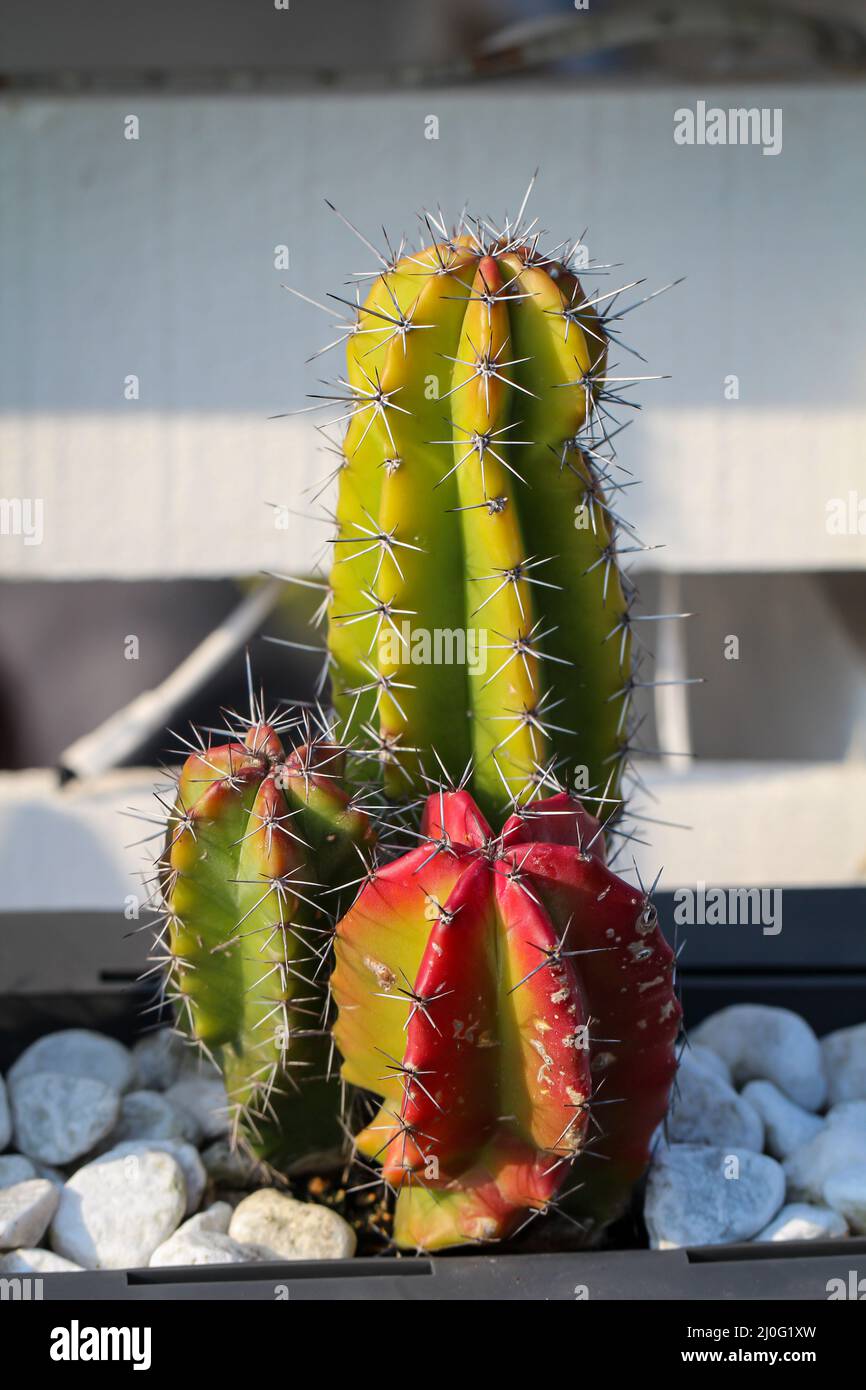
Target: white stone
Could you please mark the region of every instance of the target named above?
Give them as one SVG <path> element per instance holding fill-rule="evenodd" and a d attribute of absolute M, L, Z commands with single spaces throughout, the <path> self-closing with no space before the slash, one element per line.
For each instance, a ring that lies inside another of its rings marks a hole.
<path fill-rule="evenodd" d="M 771 1081 L 790 1099 L 810 1111 L 818 1110 L 826 1100 L 827 1088 L 820 1045 L 813 1031 L 801 1017 L 789 1010 L 765 1005 L 740 1004 L 728 1007 L 704 1020 L 692 1034 L 693 1041 L 709 1048 L 723 1058 L 730 1068 L 734 1084 L 739 1085 L 751 1080 L 762 1079 Z"/>
<path fill-rule="evenodd" d="M 853 1232 L 861 1235 L 866 1234 L 866 1161 L 849 1167 L 835 1169 L 828 1177 L 824 1185 L 824 1197 L 829 1206 L 845 1220 Z"/>
<path fill-rule="evenodd" d="M 783 1207 L 779 1214 L 752 1239 L 758 1241 L 781 1240 L 835 1240 L 837 1236 L 847 1236 L 848 1227 L 839 1214 L 828 1207 L 813 1207 L 804 1202 L 792 1202 L 787 1206 Z"/>
<path fill-rule="evenodd" d="M 732 1243 L 747 1240 L 766 1227 L 782 1206 L 785 1190 L 783 1169 L 775 1160 L 747 1149 L 677 1145 L 659 1150 L 649 1174 L 646 1191 L 644 1213 L 652 1248 L 661 1249 Z"/>
<path fill-rule="evenodd" d="M 2 1077 L 0 1077 L 0 1152 L 6 1148 L 10 1142 L 12 1135 L 12 1122 L 7 1093 L 6 1085 Z"/>
<path fill-rule="evenodd" d="M 110 1133 L 117 1122 L 120 1098 L 118 1092 L 97 1079 L 50 1072 L 28 1072 L 11 1084 L 11 1099 L 16 1147 L 28 1157 L 50 1164 L 67 1164 L 85 1154 Z"/>
<path fill-rule="evenodd" d="M 42 1238 L 58 1205 L 59 1191 L 54 1185 L 43 1179 L 30 1179 L 0 1191 L 0 1249 L 9 1250 L 22 1246 L 36 1246 Z"/>
<path fill-rule="evenodd" d="M 825 1118 L 826 1123 L 835 1126 L 839 1125 L 849 1128 L 866 1131 L 866 1100 L 843 1101 L 834 1105 L 829 1109 Z"/>
<path fill-rule="evenodd" d="M 828 1113 L 825 1124 L 813 1139 L 790 1155 L 784 1162 L 789 1198 L 821 1204 L 825 1201 L 825 1186 L 829 1178 L 838 1172 L 856 1166 L 866 1166 L 866 1102 L 848 1102 L 835 1107 Z"/>
<path fill-rule="evenodd" d="M 687 1050 L 681 1060 L 667 1123 L 667 1137 L 671 1143 L 722 1145 L 745 1148 L 759 1152 L 763 1149 L 764 1129 L 761 1117 L 746 1100 L 742 1099 L 727 1081 L 699 1058 L 694 1060 Z"/>
<path fill-rule="evenodd" d="M 155 1091 L 139 1090 L 128 1092 L 121 1100 L 118 1121 L 110 1137 L 112 1145 L 134 1139 L 187 1138 L 191 1127 L 185 1126 L 177 1109 L 166 1097 Z"/>
<path fill-rule="evenodd" d="M 180 1165 L 170 1154 L 153 1150 L 113 1157 L 105 1156 L 79 1169 L 64 1187 L 50 1233 L 52 1249 L 88 1269 L 121 1269 L 147 1266 L 154 1251 L 175 1231 L 185 1213 L 186 1185 Z"/>
<path fill-rule="evenodd" d="M 23 1274 L 45 1274 L 78 1272 L 82 1271 L 82 1266 L 66 1259 L 52 1251 L 41 1248 L 25 1248 L 16 1249 L 0 1257 L 0 1275 Z"/>
<path fill-rule="evenodd" d="M 834 1105 L 840 1102 L 866 1099 L 866 1022 L 859 1025 L 833 1032 L 822 1039 L 821 1045 L 828 1082 L 830 1104 Z"/>
<path fill-rule="evenodd" d="M 755 1241 L 830 1240 L 835 1240 L 848 1234 L 848 1225 L 842 1217 L 828 1206 L 819 1206 L 804 1202 L 790 1202 L 785 1205 L 773 1221 L 754 1237 Z"/>
<path fill-rule="evenodd" d="M 33 1163 L 23 1155 L 13 1154 L 0 1155 L 0 1189 L 12 1186 L 39 1176 Z"/>
<path fill-rule="evenodd" d="M 781 1092 L 771 1081 L 756 1080 L 747 1083 L 742 1092 L 742 1096 L 762 1117 L 765 1129 L 765 1148 L 775 1158 L 784 1159 L 797 1149 L 810 1141 L 823 1128 L 824 1120 L 797 1105 Z"/>
<path fill-rule="evenodd" d="M 244 1198 L 234 1210 L 229 1227 L 229 1235 L 239 1243 L 263 1247 L 273 1253 L 273 1259 L 337 1259 L 353 1256 L 356 1246 L 355 1232 L 336 1212 L 322 1205 L 299 1201 L 272 1188 L 260 1190 Z"/>
<path fill-rule="evenodd" d="M 191 1116 L 197 1126 L 199 1138 L 203 1140 L 212 1140 L 224 1136 L 229 1130 L 228 1105 L 224 1084 L 220 1077 L 211 1075 L 194 1076 L 183 1076 L 168 1089 L 165 1096 L 180 1112 Z"/>
<path fill-rule="evenodd" d="M 98 1162 L 150 1153 L 165 1153 L 172 1157 L 182 1169 L 186 1190 L 185 1214 L 190 1215 L 197 1210 L 203 1196 L 207 1181 L 207 1174 L 200 1156 L 192 1144 L 180 1139 L 143 1139 L 124 1141 L 113 1146 L 94 1161 Z"/>
<path fill-rule="evenodd" d="M 192 1232 L 199 1232 L 206 1231 L 227 1234 L 233 1209 L 230 1203 L 222 1201 L 216 1201 L 207 1208 L 186 1220 L 180 1230 Z"/>
<path fill-rule="evenodd" d="M 132 1055 L 134 1071 L 134 1085 L 141 1090 L 165 1091 L 178 1079 L 188 1046 L 180 1035 L 169 1028 L 161 1028 L 137 1040 L 132 1049 Z"/>
<path fill-rule="evenodd" d="M 171 1237 L 156 1250 L 151 1258 L 151 1266 L 245 1263 L 255 1262 L 263 1258 L 258 1248 L 240 1243 L 227 1235 L 233 1208 L 226 1202 L 216 1202 L 210 1207 L 185 1221 Z"/>
<path fill-rule="evenodd" d="M 22 1078 L 37 1072 L 50 1072 L 76 1077 L 98 1080 L 115 1091 L 122 1092 L 132 1084 L 133 1076 L 132 1058 L 127 1048 L 113 1039 L 92 1031 L 80 1029 L 68 1029 L 43 1036 L 26 1049 L 15 1062 L 9 1072 L 8 1078 L 11 1089 Z"/>
<path fill-rule="evenodd" d="M 214 1264 L 244 1264 L 261 1262 L 262 1256 L 258 1248 L 243 1244 L 220 1232 L 208 1231 L 181 1231 L 177 1232 L 153 1252 L 150 1262 L 152 1267 L 209 1265 Z"/>
<path fill-rule="evenodd" d="M 682 1054 L 681 1065 L 687 1059 L 696 1065 L 700 1065 L 712 1071 L 730 1084 L 732 1080 L 730 1069 L 724 1059 L 711 1049 L 690 1040 L 689 1045 Z"/>

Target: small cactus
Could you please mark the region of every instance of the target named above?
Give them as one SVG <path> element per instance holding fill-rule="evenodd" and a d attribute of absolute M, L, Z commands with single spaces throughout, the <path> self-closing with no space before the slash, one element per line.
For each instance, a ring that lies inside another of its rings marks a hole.
<path fill-rule="evenodd" d="M 563 793 L 518 810 L 495 836 L 467 791 L 434 793 L 426 803 L 420 846 L 375 872 L 337 928 L 332 990 L 338 1009 L 334 1031 L 347 1081 L 382 1098 L 379 1112 L 356 1138 L 358 1153 L 381 1161 L 383 1180 L 398 1189 L 394 1232 L 397 1245 L 427 1249 L 509 1236 L 534 1214 L 553 1209 L 567 1179 L 579 1189 L 569 1204 L 594 1232 L 617 1214 L 647 1163 L 650 1137 L 667 1110 L 681 1012 L 673 988 L 673 959 L 648 898 L 606 868 L 601 827 L 578 803 Z"/>
<path fill-rule="evenodd" d="M 340 1143 L 339 1092 L 328 1078 L 330 1042 L 326 1028 L 326 964 L 339 897 L 336 887 L 359 874 L 358 850 L 373 844 L 374 831 L 368 816 L 341 786 L 344 752 L 332 743 L 329 730 L 314 730 L 307 720 L 303 744 L 286 753 L 278 729 L 259 713 L 247 722 L 243 739 L 213 747 L 202 739 L 183 765 L 158 867 L 165 918 L 161 941 L 169 970 L 167 993 L 175 1004 L 180 1026 L 219 1064 L 225 1077 L 233 1136 L 251 1154 L 277 1169 Z"/>

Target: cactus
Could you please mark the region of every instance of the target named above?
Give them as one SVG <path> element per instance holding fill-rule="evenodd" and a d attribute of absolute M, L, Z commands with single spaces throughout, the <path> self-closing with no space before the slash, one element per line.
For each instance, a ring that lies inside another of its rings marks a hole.
<path fill-rule="evenodd" d="M 346 1080 L 382 1098 L 379 1111 L 355 1140 L 360 1155 L 381 1160 L 383 1181 L 398 1189 L 394 1234 L 397 1245 L 427 1249 L 509 1236 L 534 1214 L 556 1209 L 566 1179 L 578 1189 L 566 1205 L 592 1235 L 617 1214 L 647 1162 L 650 1137 L 667 1110 L 681 1012 L 673 990 L 673 959 L 648 898 L 606 868 L 601 826 L 577 801 L 561 793 L 516 811 L 495 836 L 470 795 L 462 790 L 436 793 L 427 800 L 419 847 L 376 871 L 337 928 L 332 991 L 339 1010 L 334 1030 Z"/>
<path fill-rule="evenodd" d="M 398 1190 L 393 1234 L 399 1247 L 428 1249 L 510 1236 L 535 1214 L 566 1209 L 591 1239 L 618 1213 L 647 1162 L 649 1141 L 668 1104 L 680 1012 L 673 988 L 673 961 L 647 894 L 616 877 L 606 862 L 605 836 L 622 807 L 622 781 L 634 736 L 633 586 L 620 568 L 621 554 L 643 547 L 610 505 L 619 488 L 611 405 L 632 405 L 621 392 L 646 377 L 616 375 L 607 351 L 621 347 L 619 290 L 587 295 L 576 276 L 575 248 L 545 254 L 523 218 L 499 231 L 464 217 L 455 231 L 425 217 L 429 245 L 381 256 L 365 303 L 347 298 L 347 374 L 333 395 L 348 426 L 339 453 L 333 565 L 327 582 L 309 574 L 296 582 L 326 591 L 316 621 L 328 618 L 327 666 L 339 737 L 326 730 L 286 757 L 276 728 L 255 708 L 242 743 L 193 749 L 180 778 L 161 867 L 172 990 L 190 1032 L 223 1066 L 239 1138 L 269 1164 L 286 1167 L 339 1135 L 327 1054 L 325 976 L 338 888 L 373 835 L 365 799 L 372 784 L 409 806 L 403 820 L 413 834 L 416 811 L 430 787 L 416 848 L 386 864 L 363 865 L 359 897 L 336 925 L 333 992 L 343 1080 L 381 1101 L 354 1142 L 364 1160 L 380 1159 L 383 1183 Z M 340 788 L 345 757 L 334 741 L 347 746 L 354 797 Z M 561 768 L 583 794 L 583 804 L 562 790 Z"/>
<path fill-rule="evenodd" d="M 622 404 L 625 385 L 650 378 L 617 376 L 607 365 L 608 344 L 619 341 L 618 291 L 585 294 L 566 251 L 546 255 L 521 221 L 524 211 L 500 233 L 464 217 L 454 234 L 425 218 L 433 244 L 418 252 L 386 256 L 363 305 L 355 304 L 346 332 L 348 372 L 333 397 L 349 421 L 342 447 L 332 566 L 326 599 L 332 696 L 345 738 L 359 740 L 381 767 L 389 796 L 427 790 L 426 778 L 442 769 L 456 780 L 469 765 L 471 791 L 492 820 L 513 802 L 528 800 L 550 766 L 578 768 L 575 787 L 595 811 L 616 814 L 629 743 L 632 693 L 631 589 L 617 558 L 640 545 L 609 504 L 616 489 L 611 405 Z"/>
<path fill-rule="evenodd" d="M 344 753 L 330 741 L 330 732 L 305 723 L 303 744 L 286 754 L 277 726 L 254 709 L 242 740 L 211 747 L 202 737 L 182 767 L 158 867 L 165 920 L 161 939 L 169 974 L 167 993 L 175 1004 L 181 1027 L 221 1066 L 226 1084 L 233 1137 L 254 1157 L 278 1170 L 340 1143 L 339 1093 L 328 1076 L 330 1043 L 325 1024 L 327 1005 L 325 969 L 339 897 L 334 888 L 359 874 L 358 850 L 373 844 L 374 832 L 366 812 L 341 787 Z"/>

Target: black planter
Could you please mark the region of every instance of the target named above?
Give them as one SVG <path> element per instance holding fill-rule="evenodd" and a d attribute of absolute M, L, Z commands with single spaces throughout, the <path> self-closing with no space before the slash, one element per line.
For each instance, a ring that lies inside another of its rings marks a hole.
<path fill-rule="evenodd" d="M 43 1299 L 104 1300 L 230 1299 L 253 1300 L 576 1300 L 827 1300 L 829 1281 L 841 1280 L 855 1298 L 859 1280 L 866 1280 L 866 1237 L 838 1241 L 708 1247 L 675 1251 L 617 1250 L 552 1254 L 449 1254 L 434 1258 L 356 1258 L 350 1261 L 107 1271 L 42 1276 L 39 1289 Z M 819 1034 L 864 1021 L 866 993 L 866 889 L 793 889 L 785 891 L 783 929 L 778 935 L 764 934 L 760 926 L 672 926 L 673 900 L 662 893 L 657 900 L 666 934 L 682 948 L 680 973 L 687 1025 L 730 1003 L 757 1002 L 789 1007 L 805 1016 Z M 90 1027 L 130 1041 L 142 1030 L 141 996 L 134 984 L 146 956 L 148 934 L 111 913 L 33 914 L 0 915 L 0 1068 L 4 1071 L 27 1044 L 45 1032 L 64 1027 Z"/>

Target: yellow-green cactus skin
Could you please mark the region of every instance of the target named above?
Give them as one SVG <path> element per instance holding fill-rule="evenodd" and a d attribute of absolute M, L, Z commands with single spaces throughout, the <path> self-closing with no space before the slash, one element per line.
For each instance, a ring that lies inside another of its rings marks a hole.
<path fill-rule="evenodd" d="M 387 794 L 397 797 L 426 789 L 425 777 L 445 773 L 455 779 L 471 766 L 468 785 L 484 812 L 495 818 L 530 797 L 552 767 L 604 816 L 615 807 L 627 735 L 624 710 L 630 694 L 631 650 L 627 596 L 617 563 L 604 464 L 607 338 L 603 318 L 566 262 L 541 255 L 533 238 L 472 232 L 439 238 L 425 250 L 394 259 L 376 278 L 348 336 L 344 392 L 349 416 L 339 477 L 328 630 L 332 692 L 343 736 L 381 763 Z"/>

